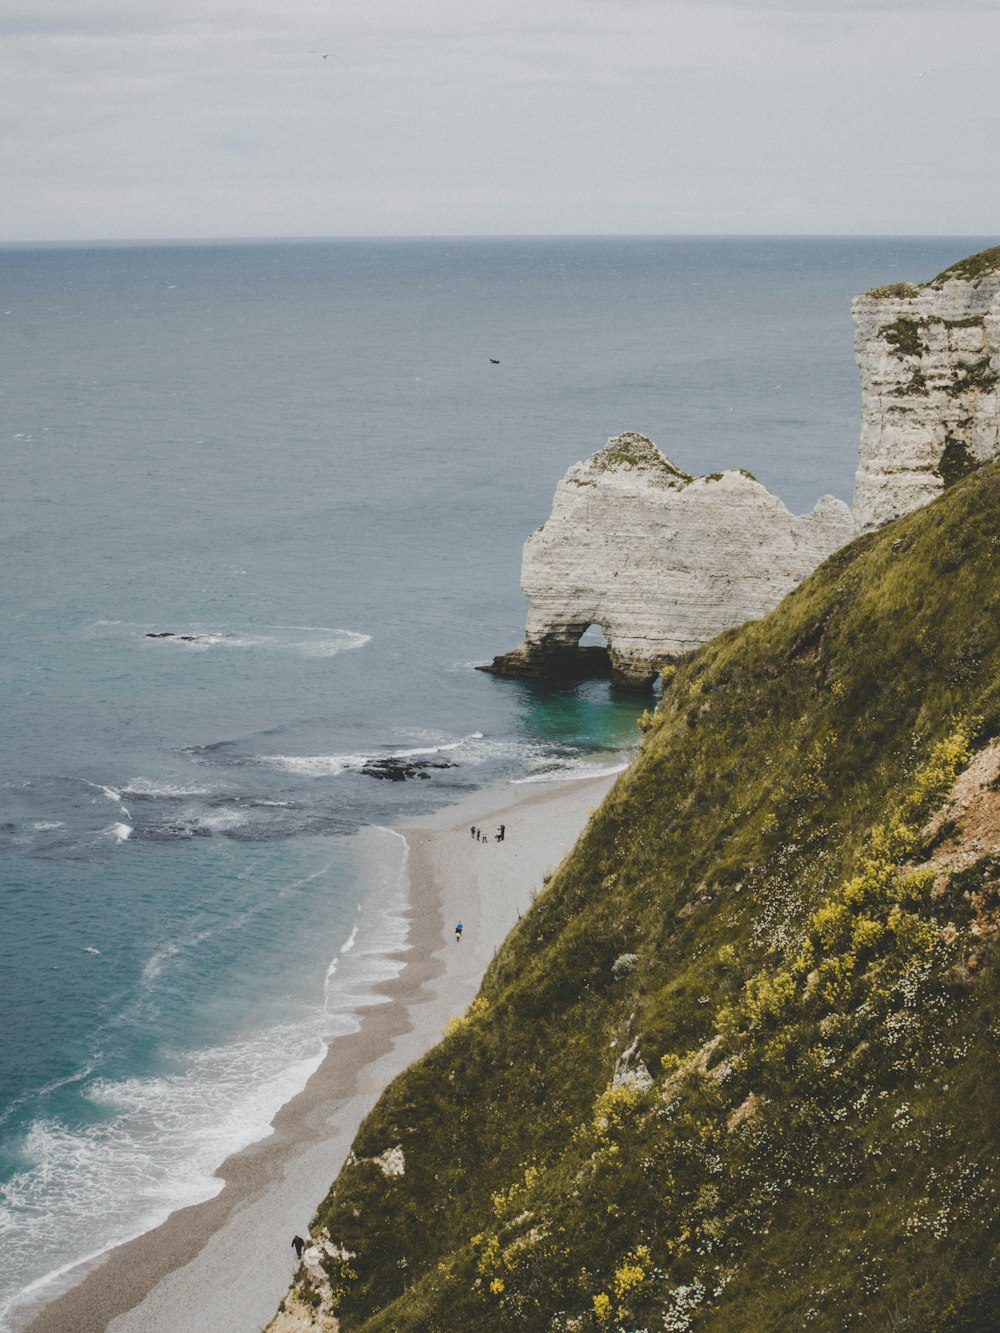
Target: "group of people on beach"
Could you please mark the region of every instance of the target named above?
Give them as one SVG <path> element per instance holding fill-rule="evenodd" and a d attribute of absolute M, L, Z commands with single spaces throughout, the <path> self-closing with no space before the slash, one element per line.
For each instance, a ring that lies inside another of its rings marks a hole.
<path fill-rule="evenodd" d="M 470 829 L 470 837 L 474 840 L 487 844 L 490 836 L 477 826 L 473 825 Z M 506 832 L 506 825 L 502 823 L 497 827 L 494 837 L 495 842 L 504 842 Z M 464 926 L 460 920 L 455 927 L 455 937 L 457 943 L 461 941 Z"/>
<path fill-rule="evenodd" d="M 475 825 L 470 828 L 470 835 L 474 840 L 486 843 L 489 841 L 489 835 Z M 504 842 L 506 825 L 500 823 L 494 835 L 495 842 Z"/>

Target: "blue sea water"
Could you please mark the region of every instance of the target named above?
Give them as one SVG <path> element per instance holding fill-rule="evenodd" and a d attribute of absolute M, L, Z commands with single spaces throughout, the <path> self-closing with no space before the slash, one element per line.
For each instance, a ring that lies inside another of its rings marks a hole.
<path fill-rule="evenodd" d="M 192 244 L 0 249 L 0 412 L 2 551 L 0 698 L 0 1313 L 14 1327 L 19 1294 L 217 1189 L 211 1173 L 229 1151 L 265 1133 L 271 1114 L 305 1081 L 330 1035 L 343 1029 L 401 933 L 400 885 L 365 880 L 352 833 L 368 825 L 388 826 L 491 782 L 570 776 L 613 761 L 634 739 L 638 703 L 594 682 L 559 691 L 491 679 L 471 667 L 520 640 L 526 606 L 517 588 L 521 542 L 544 519 L 561 473 L 625 428 L 645 432 L 688 472 L 747 466 L 799 513 L 826 491 L 850 500 L 859 422 L 849 298 L 874 283 L 925 278 L 987 242 L 973 239 L 604 239 Z M 362 771 L 367 760 L 389 754 L 433 760 L 425 780 L 382 782 Z"/>

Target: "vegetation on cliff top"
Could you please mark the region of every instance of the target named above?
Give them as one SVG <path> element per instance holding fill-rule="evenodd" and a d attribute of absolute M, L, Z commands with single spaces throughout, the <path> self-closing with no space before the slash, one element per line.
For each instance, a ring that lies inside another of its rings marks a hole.
<path fill-rule="evenodd" d="M 653 441 L 636 432 L 627 432 L 609 440 L 607 444 L 591 458 L 589 466 L 598 471 L 608 471 L 620 468 L 635 468 L 662 474 L 668 478 L 686 483 L 692 480 L 691 476 L 678 468 L 660 451 Z"/>
<path fill-rule="evenodd" d="M 921 291 L 940 288 L 946 283 L 955 279 L 976 282 L 995 273 L 1000 273 L 1000 245 L 983 250 L 956 262 L 925 283 L 917 284 L 902 282 L 880 286 L 869 290 L 863 294 L 865 298 L 882 299 L 909 299 L 919 296 Z"/>
<path fill-rule="evenodd" d="M 883 285 L 866 291 L 863 295 L 868 298 L 879 299 L 893 298 L 898 299 L 907 299 L 917 296 L 920 291 L 920 287 L 909 282 L 898 282 L 898 283 Z"/>
<path fill-rule="evenodd" d="M 1000 245 L 980 251 L 957 262 L 940 273 L 926 285 L 932 287 L 938 287 L 953 279 L 962 279 L 968 281 L 977 281 L 992 274 L 1000 272 Z"/>
<path fill-rule="evenodd" d="M 1000 858 L 995 837 L 951 870 L 930 862 L 953 823 L 927 834 L 925 821 L 972 756 L 1000 733 L 1000 465 L 970 474 L 931 505 L 843 548 L 766 618 L 725 634 L 665 673 L 663 701 L 645 720 L 642 750 L 493 962 L 467 1019 L 389 1087 L 360 1130 L 353 1155 L 316 1216 L 344 1257 L 326 1265 L 341 1328 L 369 1333 L 492 1330 L 732 1330 L 817 1329 L 977 1330 L 1000 1326 L 997 1130 L 1000 1018 L 996 936 L 1000 922 Z M 406 1173 L 387 1178 L 374 1159 L 399 1144 Z"/>

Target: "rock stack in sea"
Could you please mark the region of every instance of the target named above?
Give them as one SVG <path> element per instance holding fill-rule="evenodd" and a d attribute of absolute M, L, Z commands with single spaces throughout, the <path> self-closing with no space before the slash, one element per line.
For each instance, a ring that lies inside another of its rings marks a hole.
<path fill-rule="evenodd" d="M 767 613 L 827 556 L 856 535 L 856 525 L 847 504 L 825 495 L 808 515 L 796 516 L 748 472 L 730 471 L 694 478 L 677 469 L 647 437 L 629 432 L 614 438 L 588 461 L 571 467 L 556 489 L 551 516 L 524 544 L 521 586 L 530 603 L 524 643 L 485 668 L 498 675 L 538 678 L 608 673 L 617 685 L 647 687 L 659 666 L 730 628 Z M 608 651 L 578 649 L 579 639 L 592 624 L 602 628 Z"/>

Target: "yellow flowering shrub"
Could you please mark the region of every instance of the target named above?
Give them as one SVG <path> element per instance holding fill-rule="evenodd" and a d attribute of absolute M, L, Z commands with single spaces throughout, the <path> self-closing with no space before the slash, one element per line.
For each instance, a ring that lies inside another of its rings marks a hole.
<path fill-rule="evenodd" d="M 612 1305 L 611 1300 L 608 1294 L 602 1292 L 593 1296 L 593 1306 L 595 1315 L 599 1323 L 605 1324 L 610 1322 L 612 1315 Z"/>
<path fill-rule="evenodd" d="M 647 1246 L 638 1246 L 616 1267 L 613 1277 L 613 1287 L 616 1297 L 620 1300 L 631 1291 L 640 1286 L 646 1279 L 650 1265 L 650 1252 Z"/>
<path fill-rule="evenodd" d="M 625 1127 L 630 1114 L 640 1099 L 640 1094 L 633 1086 L 625 1085 L 618 1087 L 608 1087 L 598 1097 L 595 1102 L 592 1123 L 592 1131 L 601 1138 L 607 1137 L 610 1132 L 619 1131 Z"/>

